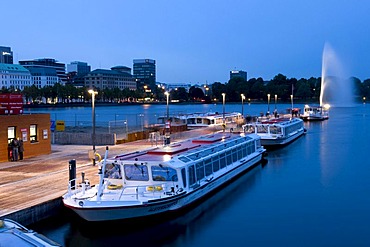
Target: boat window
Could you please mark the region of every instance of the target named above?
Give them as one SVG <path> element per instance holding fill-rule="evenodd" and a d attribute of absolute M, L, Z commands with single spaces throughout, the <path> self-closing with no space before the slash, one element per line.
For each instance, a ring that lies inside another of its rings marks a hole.
<path fill-rule="evenodd" d="M 181 174 L 184 188 L 186 188 L 187 184 L 186 179 L 186 172 L 185 168 L 182 168 L 181 170 Z"/>
<path fill-rule="evenodd" d="M 212 174 L 213 172 L 212 166 L 212 162 L 211 158 L 206 160 L 205 161 L 205 175 L 208 176 Z"/>
<path fill-rule="evenodd" d="M 272 125 L 270 127 L 270 133 L 273 134 L 281 134 L 282 132 L 281 131 L 281 127 Z"/>
<path fill-rule="evenodd" d="M 129 164 L 125 164 L 124 167 L 125 178 L 128 180 L 144 181 L 148 181 L 149 180 L 148 167 L 145 165 L 134 164 L 134 165 Z"/>
<path fill-rule="evenodd" d="M 226 159 L 227 163 L 225 164 L 230 165 L 232 162 L 232 158 L 231 151 L 232 150 L 226 152 Z"/>
<path fill-rule="evenodd" d="M 204 166 L 203 162 L 198 162 L 200 163 L 196 163 L 196 176 L 197 180 L 202 180 L 200 179 L 204 178 L 205 174 L 204 173 Z"/>
<path fill-rule="evenodd" d="M 170 167 L 162 166 L 152 166 L 151 169 L 152 173 L 152 177 L 153 181 L 178 181 L 177 173 L 176 170 Z"/>
<path fill-rule="evenodd" d="M 233 148 L 232 152 L 233 162 L 236 162 L 238 159 L 237 152 L 237 148 Z"/>
<path fill-rule="evenodd" d="M 243 157 L 246 157 L 248 155 L 247 150 L 247 146 L 248 145 L 244 144 L 242 146 L 242 153 Z"/>
<path fill-rule="evenodd" d="M 121 165 L 112 164 L 108 164 L 105 166 L 104 177 L 104 178 L 121 179 L 122 179 L 121 171 L 120 166 Z"/>
<path fill-rule="evenodd" d="M 254 153 L 255 151 L 255 146 L 254 142 L 251 142 L 250 145 L 251 149 L 251 153 Z"/>
<path fill-rule="evenodd" d="M 213 167 L 213 171 L 215 172 L 219 170 L 220 169 L 219 162 L 219 158 L 217 155 L 212 157 Z"/>
<path fill-rule="evenodd" d="M 255 129 L 253 125 L 247 125 L 246 127 L 245 125 L 244 131 L 248 133 L 254 133 L 255 131 Z"/>
<path fill-rule="evenodd" d="M 201 118 L 197 118 L 196 121 L 197 124 L 201 124 L 202 123 L 202 119 Z"/>
<path fill-rule="evenodd" d="M 268 132 L 267 128 L 269 127 L 262 125 L 258 125 L 257 128 L 257 133 L 267 133 Z"/>
<path fill-rule="evenodd" d="M 220 156 L 220 168 L 222 168 L 226 167 L 226 162 L 225 153 L 221 153 Z"/>
<path fill-rule="evenodd" d="M 194 166 L 195 165 L 190 165 L 192 166 L 189 166 L 188 170 L 189 182 L 189 186 L 191 186 L 196 183 L 195 171 Z"/>
<path fill-rule="evenodd" d="M 179 160 L 185 163 L 190 162 L 188 161 L 192 161 L 188 158 L 183 156 L 179 158 Z"/>
<path fill-rule="evenodd" d="M 238 159 L 239 159 L 243 158 L 242 149 L 242 147 L 240 146 L 237 147 L 237 151 Z"/>
<path fill-rule="evenodd" d="M 254 152 L 253 149 L 252 145 L 253 146 L 254 146 L 253 143 L 254 142 L 250 142 L 249 144 L 248 142 L 248 155 Z"/>

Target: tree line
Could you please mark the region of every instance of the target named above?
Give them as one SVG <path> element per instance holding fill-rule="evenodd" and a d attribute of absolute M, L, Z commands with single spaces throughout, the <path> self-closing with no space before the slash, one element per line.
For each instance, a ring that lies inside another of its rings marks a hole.
<path fill-rule="evenodd" d="M 247 101 L 266 101 L 269 93 L 272 100 L 276 96 L 280 102 L 289 102 L 292 94 L 295 100 L 299 100 L 313 102 L 319 102 L 321 87 L 321 77 L 316 78 L 312 77 L 308 79 L 302 78 L 298 80 L 295 78 L 287 78 L 284 74 L 279 74 L 269 81 L 265 81 L 260 77 L 247 80 L 241 77 L 236 77 L 232 78 L 226 83 L 216 82 L 210 85 L 206 85 L 202 87 L 192 86 L 188 91 L 184 88 L 173 89 L 169 92 L 171 101 L 175 100 L 179 102 L 202 102 L 209 103 L 215 101 L 222 101 L 224 92 L 226 102 L 240 102 L 243 94 Z M 27 87 L 20 91 L 29 102 L 42 102 L 42 99 L 47 99 L 47 103 L 58 103 L 85 102 L 90 100 L 91 96 L 88 92 L 88 87 L 76 87 L 71 84 L 62 85 L 57 83 L 53 86 L 46 86 L 42 88 L 38 88 L 34 85 Z M 125 89 L 121 90 L 117 88 L 111 89 L 97 89 L 96 100 L 102 102 L 113 102 L 117 103 L 122 102 L 153 101 L 158 101 L 162 102 L 166 101 L 165 89 L 155 87 L 149 92 L 141 88 L 134 90 Z M 353 94 L 359 101 L 362 100 L 370 99 L 370 79 L 362 81 L 355 77 L 347 78 L 346 82 L 352 85 Z M 10 89 L 2 88 L 0 92 L 20 92 L 11 87 Z"/>

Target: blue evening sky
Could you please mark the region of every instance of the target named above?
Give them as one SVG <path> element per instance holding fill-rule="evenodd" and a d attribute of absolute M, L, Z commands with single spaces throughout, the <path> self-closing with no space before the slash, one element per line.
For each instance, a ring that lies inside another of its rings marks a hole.
<path fill-rule="evenodd" d="M 132 67 L 133 59 L 144 58 L 156 59 L 157 68 L 157 81 L 163 82 L 192 83 L 212 83 L 216 81 L 225 82 L 229 79 L 229 71 L 235 69 L 248 71 L 248 78 L 254 77 L 269 80 L 279 73 L 299 79 L 321 76 L 322 55 L 325 42 L 329 43 L 348 71 L 349 76 L 355 76 L 362 80 L 370 78 L 370 0 L 311 0 L 307 1 L 291 0 L 222 0 L 107 0 L 103 1 L 93 0 L 12 0 L 1 3 L 1 11 L 0 46 L 10 46 L 14 52 L 15 64 L 20 60 L 42 58 L 54 58 L 61 62 L 68 64 L 72 61 L 87 61 L 93 68 L 109 68 L 118 65 Z"/>

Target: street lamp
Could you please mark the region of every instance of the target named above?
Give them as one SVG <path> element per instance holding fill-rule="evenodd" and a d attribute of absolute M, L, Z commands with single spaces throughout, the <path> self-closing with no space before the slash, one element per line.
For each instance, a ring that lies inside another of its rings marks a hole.
<path fill-rule="evenodd" d="M 268 98 L 268 109 L 267 113 L 269 116 L 270 110 L 270 105 L 269 107 L 270 103 L 270 94 L 267 94 Z"/>
<path fill-rule="evenodd" d="M 165 93 L 167 101 L 166 109 L 167 121 L 169 118 L 169 93 L 167 90 Z"/>
<path fill-rule="evenodd" d="M 242 104 L 242 115 L 244 118 L 244 105 L 245 95 L 243 94 L 241 94 Z"/>
<path fill-rule="evenodd" d="M 290 95 L 291 99 L 291 107 L 292 117 L 294 113 L 293 112 L 293 94 Z"/>
<path fill-rule="evenodd" d="M 89 91 L 88 89 L 88 93 L 92 95 L 92 114 L 93 130 L 92 135 L 93 153 L 93 164 L 95 167 L 95 154 L 96 150 L 95 145 L 96 140 L 95 131 L 95 95 L 99 93 L 98 92 L 93 90 L 94 89 L 90 89 Z"/>
<path fill-rule="evenodd" d="M 223 93 L 222 92 L 223 102 L 223 130 L 225 133 L 225 126 L 226 128 L 225 121 L 225 95 L 227 94 Z"/>

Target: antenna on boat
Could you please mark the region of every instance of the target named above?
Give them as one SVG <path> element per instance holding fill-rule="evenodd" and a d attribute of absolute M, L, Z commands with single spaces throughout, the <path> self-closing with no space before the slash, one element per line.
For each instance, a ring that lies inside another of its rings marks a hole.
<path fill-rule="evenodd" d="M 97 201 L 100 201 L 102 193 L 103 188 L 104 176 L 105 169 L 106 165 L 106 161 L 108 157 L 108 151 L 109 149 L 107 145 L 106 148 L 103 164 L 99 170 L 99 185 L 97 197 Z"/>

